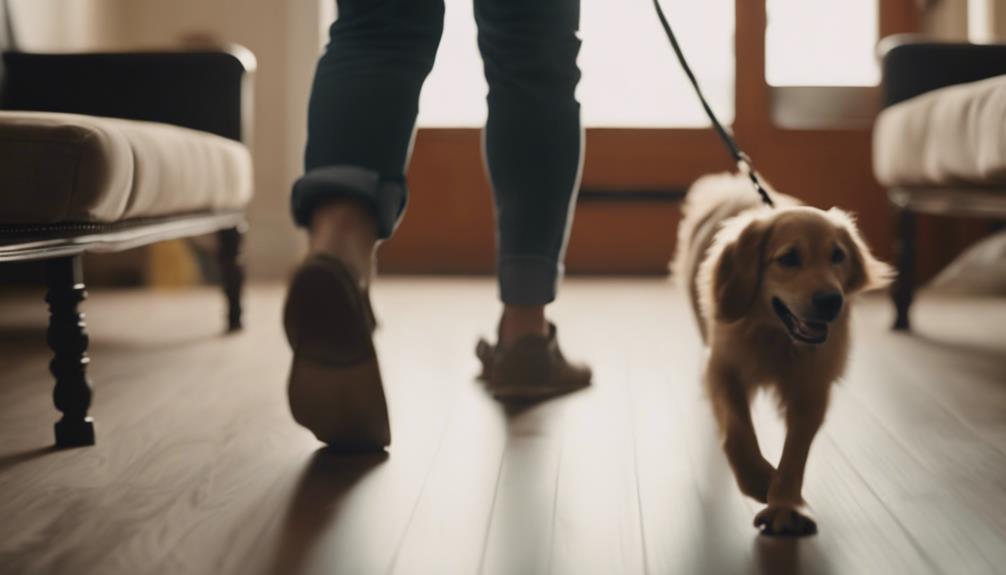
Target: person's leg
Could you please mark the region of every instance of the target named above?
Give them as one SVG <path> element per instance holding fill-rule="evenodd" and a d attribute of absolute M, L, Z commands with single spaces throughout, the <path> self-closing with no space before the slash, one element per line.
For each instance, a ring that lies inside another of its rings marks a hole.
<path fill-rule="evenodd" d="M 344 260 L 364 283 L 369 279 L 372 252 L 378 241 L 391 235 L 404 209 L 407 197 L 404 175 L 411 151 L 421 87 L 432 67 L 443 28 L 443 0 L 339 0 L 339 17 L 330 29 L 330 42 L 318 65 L 309 106 L 308 139 L 305 157 L 306 174 L 293 186 L 292 207 L 296 223 L 309 229 L 311 251 L 331 253 Z"/>
<path fill-rule="evenodd" d="M 484 135 L 484 146 L 496 204 L 499 292 L 505 307 L 501 325 L 501 336 L 505 345 L 528 333 L 545 331 L 544 306 L 555 299 L 581 168 L 582 146 L 580 107 L 574 94 L 580 75 L 576 62 L 580 41 L 577 35 L 579 20 L 579 0 L 476 0 L 476 17 L 479 27 L 479 44 L 489 85 L 489 114 Z"/>
<path fill-rule="evenodd" d="M 543 309 L 555 299 L 582 167 L 583 137 L 575 91 L 580 75 L 576 60 L 579 50 L 579 0 L 475 0 L 480 46 L 489 88 L 489 114 L 484 134 L 484 147 L 496 205 L 497 251 L 500 297 L 504 305 L 498 343 L 501 353 L 529 338 L 554 340 Z M 547 353 L 530 353 L 541 359 L 539 373 L 546 373 Z M 583 369 L 575 376 L 578 385 L 589 379 L 589 371 Z M 553 356 L 562 359 L 552 340 Z"/>
<path fill-rule="evenodd" d="M 378 362 L 372 339 L 375 323 L 366 293 L 377 243 L 392 234 L 406 203 L 404 174 L 410 154 L 421 87 L 433 64 L 442 29 L 443 0 L 339 0 L 339 17 L 331 29 L 331 42 L 319 63 L 311 98 L 305 175 L 294 185 L 292 207 L 296 224 L 308 228 L 311 253 L 292 279 L 284 312 L 284 326 L 293 351 L 288 393 L 293 418 L 335 449 L 378 450 L 390 444 L 390 427 Z"/>

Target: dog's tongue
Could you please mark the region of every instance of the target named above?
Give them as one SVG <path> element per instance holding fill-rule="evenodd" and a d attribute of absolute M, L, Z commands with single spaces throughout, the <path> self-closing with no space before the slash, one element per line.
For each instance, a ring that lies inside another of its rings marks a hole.
<path fill-rule="evenodd" d="M 794 331 L 798 332 L 803 337 L 810 340 L 820 339 L 827 335 L 827 324 L 818 322 L 806 322 L 798 318 L 794 317 Z"/>

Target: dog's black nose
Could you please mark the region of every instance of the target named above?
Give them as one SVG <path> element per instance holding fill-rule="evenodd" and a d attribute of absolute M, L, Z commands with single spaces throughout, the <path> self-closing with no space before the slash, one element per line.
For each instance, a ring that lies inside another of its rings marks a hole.
<path fill-rule="evenodd" d="M 832 321 L 838 316 L 842 308 L 844 300 L 842 294 L 838 292 L 817 292 L 812 297 L 812 303 L 815 311 L 819 318 L 824 321 Z"/>

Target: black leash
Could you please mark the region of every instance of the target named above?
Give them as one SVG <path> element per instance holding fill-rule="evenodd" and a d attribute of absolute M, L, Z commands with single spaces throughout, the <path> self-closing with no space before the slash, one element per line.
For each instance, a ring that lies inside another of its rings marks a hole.
<path fill-rule="evenodd" d="M 771 207 L 776 206 L 758 177 L 750 157 L 741 150 L 732 135 L 723 127 L 705 98 L 696 78 L 686 60 L 658 0 L 652 0 L 666 35 L 680 63 L 692 85 L 706 113 L 731 156 L 736 163 L 739 170 L 748 176 L 765 205 Z"/>

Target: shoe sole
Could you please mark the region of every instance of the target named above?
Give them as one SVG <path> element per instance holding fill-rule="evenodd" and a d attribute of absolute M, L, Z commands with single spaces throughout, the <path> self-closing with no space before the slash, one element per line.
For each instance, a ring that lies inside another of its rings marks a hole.
<path fill-rule="evenodd" d="M 319 440 L 340 451 L 381 451 L 390 444 L 390 429 L 387 407 L 379 365 L 373 345 L 370 325 L 366 318 L 363 296 L 355 285 L 355 281 L 342 263 L 326 258 L 314 258 L 304 263 L 292 280 L 284 312 L 284 325 L 294 356 L 289 378 L 288 396 L 291 413 L 297 422 L 311 431 Z"/>

